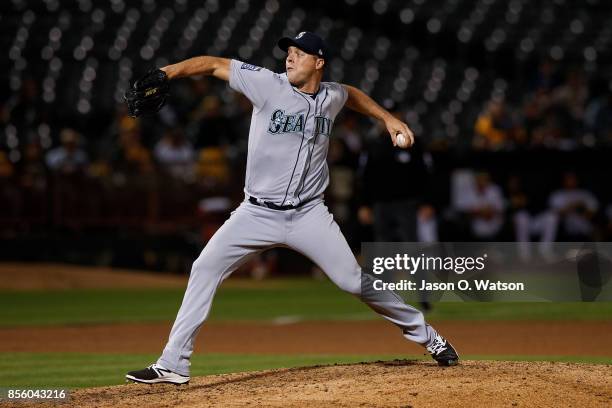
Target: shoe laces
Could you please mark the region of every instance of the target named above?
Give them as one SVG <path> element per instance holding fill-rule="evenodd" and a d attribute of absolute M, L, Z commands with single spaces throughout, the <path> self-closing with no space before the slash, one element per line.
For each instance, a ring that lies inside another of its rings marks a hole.
<path fill-rule="evenodd" d="M 147 367 L 147 369 L 151 369 L 152 370 L 159 374 L 159 371 L 158 373 L 157 369 L 162 368 L 164 368 L 159 365 L 160 364 L 154 363 Z"/>
<path fill-rule="evenodd" d="M 437 335 L 432 345 L 428 346 L 427 349 L 432 355 L 437 355 L 443 351 L 447 350 L 447 343 L 445 339 L 439 335 Z"/>

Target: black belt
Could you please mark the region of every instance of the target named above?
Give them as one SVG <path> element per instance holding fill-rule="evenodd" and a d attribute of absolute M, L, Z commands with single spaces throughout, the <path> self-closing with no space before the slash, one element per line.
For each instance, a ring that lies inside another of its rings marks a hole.
<path fill-rule="evenodd" d="M 265 201 L 258 201 L 255 197 L 249 196 L 248 201 L 255 205 L 272 209 L 277 210 L 283 211 L 300 208 L 307 203 L 318 197 L 316 196 L 311 198 L 296 205 L 277 205 L 271 202 Z"/>

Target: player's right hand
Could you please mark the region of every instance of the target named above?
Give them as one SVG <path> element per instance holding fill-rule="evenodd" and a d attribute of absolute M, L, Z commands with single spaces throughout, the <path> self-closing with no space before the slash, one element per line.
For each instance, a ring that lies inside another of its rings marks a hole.
<path fill-rule="evenodd" d="M 414 135 L 412 131 L 407 124 L 398 119 L 393 116 L 389 116 L 389 118 L 385 120 L 385 125 L 390 135 L 392 140 L 393 146 L 398 146 L 397 139 L 397 135 L 401 133 L 407 138 L 408 144 L 406 147 L 411 147 L 414 143 Z"/>

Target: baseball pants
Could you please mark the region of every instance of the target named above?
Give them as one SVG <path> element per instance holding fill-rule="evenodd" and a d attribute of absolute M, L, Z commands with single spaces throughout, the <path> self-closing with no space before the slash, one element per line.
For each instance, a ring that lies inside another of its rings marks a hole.
<path fill-rule="evenodd" d="M 317 264 L 338 287 L 358 297 L 379 314 L 400 328 L 405 338 L 425 346 L 431 342 L 437 334 L 434 329 L 425 322 L 423 314 L 415 308 L 404 303 L 402 299 L 392 292 L 383 296 L 362 294 L 361 269 L 339 227 L 329 212 L 322 199 L 318 198 L 297 209 L 281 211 L 255 205 L 246 201 L 239 206 L 211 239 L 193 265 L 183 300 L 166 345 L 157 363 L 181 375 L 190 375 L 190 358 L 193 352 L 194 341 L 211 308 L 214 295 L 221 282 L 252 256 L 268 248 L 276 246 L 288 247 L 301 253 Z"/>

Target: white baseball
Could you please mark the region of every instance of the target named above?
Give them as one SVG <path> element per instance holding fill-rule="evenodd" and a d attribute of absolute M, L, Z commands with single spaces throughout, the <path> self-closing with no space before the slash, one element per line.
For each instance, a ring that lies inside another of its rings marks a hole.
<path fill-rule="evenodd" d="M 409 147 L 409 145 L 408 138 L 402 134 L 400 133 L 396 135 L 396 142 L 397 146 L 401 148 L 405 148 Z"/>

